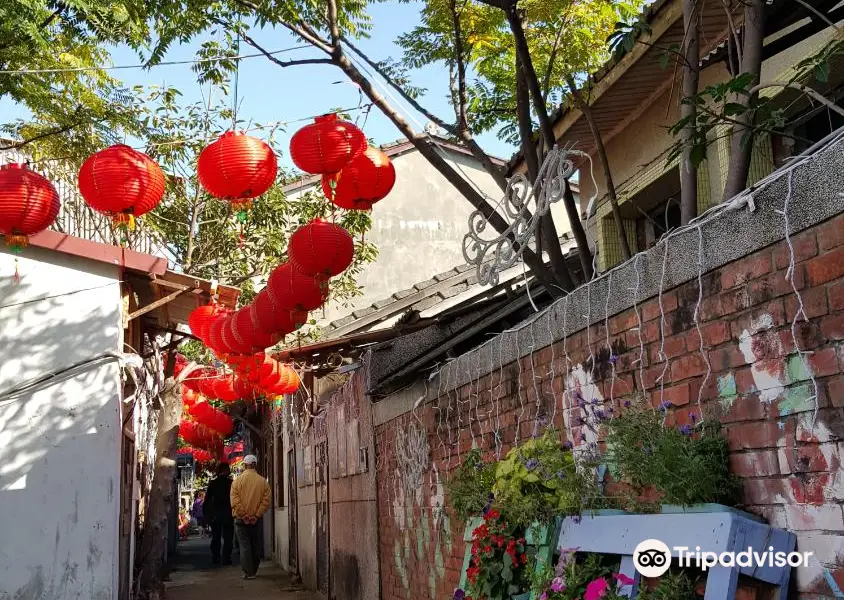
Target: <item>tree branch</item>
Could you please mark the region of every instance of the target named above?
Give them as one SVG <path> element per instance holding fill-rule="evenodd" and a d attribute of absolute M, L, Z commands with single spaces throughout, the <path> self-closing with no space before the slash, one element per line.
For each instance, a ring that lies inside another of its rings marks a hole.
<path fill-rule="evenodd" d="M 341 39 L 338 19 L 337 0 L 328 0 L 328 17 L 331 40 L 331 44 L 334 49 L 339 49 Z"/>
<path fill-rule="evenodd" d="M 769 82 L 764 82 L 755 86 L 748 91 L 748 95 L 751 97 L 763 89 L 774 87 L 790 88 L 801 91 L 813 99 L 840 115 L 844 116 L 844 109 L 809 86 L 794 82 L 789 83 Z"/>
<path fill-rule="evenodd" d="M 256 42 L 247 34 L 241 31 L 240 34 L 241 38 L 248 44 L 253 47 L 266 56 L 269 60 L 282 67 L 287 67 L 310 64 L 322 64 L 331 65 L 333 64 L 330 59 L 326 58 L 318 59 L 306 59 L 285 61 L 278 58 Z"/>
<path fill-rule="evenodd" d="M 457 127 L 460 132 L 468 131 L 467 104 L 466 75 L 466 69 L 461 26 L 456 4 L 456 0 L 449 0 L 449 7 L 451 12 L 455 42 L 454 52 L 457 71 L 457 101 L 456 105 L 457 123 Z"/>
<path fill-rule="evenodd" d="M 403 100 L 420 113 L 440 127 L 463 141 L 467 148 L 493 178 L 501 190 L 506 190 L 507 182 L 503 170 L 493 162 L 489 156 L 480 146 L 468 130 L 461 131 L 454 125 L 446 122 L 426 108 L 417 100 L 411 96 L 396 82 L 391 78 L 387 72 L 347 38 L 343 38 L 343 42 L 393 88 L 397 91 Z"/>

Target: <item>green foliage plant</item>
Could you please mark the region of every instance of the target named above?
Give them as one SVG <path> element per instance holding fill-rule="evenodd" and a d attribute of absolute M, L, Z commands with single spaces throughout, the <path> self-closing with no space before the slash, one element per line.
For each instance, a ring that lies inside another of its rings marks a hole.
<path fill-rule="evenodd" d="M 471 562 L 467 572 L 468 598 L 480 600 L 506 600 L 529 589 L 528 565 L 532 563 L 529 558 L 528 551 L 522 529 L 508 524 L 496 510 L 490 510 L 485 514 L 483 523 L 473 531 L 471 551 Z"/>
<path fill-rule="evenodd" d="M 474 449 L 469 452 L 461 465 L 456 468 L 447 481 L 445 486 L 449 499 L 449 503 L 458 519 L 466 521 L 481 514 L 490 503 L 493 485 L 495 481 L 495 463 L 484 463 L 480 449 Z"/>
<path fill-rule="evenodd" d="M 579 515 L 594 495 L 594 483 L 590 470 L 578 467 L 570 448 L 560 442 L 558 433 L 550 429 L 540 437 L 536 437 L 509 451 L 505 458 L 497 464 L 493 489 L 494 504 L 508 522 L 526 527 L 535 522 L 548 523 L 558 515 Z"/>
<path fill-rule="evenodd" d="M 640 402 L 632 405 L 605 425 L 607 450 L 603 457 L 604 462 L 615 477 L 632 488 L 639 495 L 649 489 L 656 491 L 664 504 L 691 505 L 701 503 L 715 503 L 732 504 L 737 488 L 735 477 L 728 470 L 728 443 L 721 430 L 720 422 L 715 418 L 700 419 L 697 415 L 692 415 L 693 424 L 674 427 L 665 423 L 670 403 L 663 403 L 657 410 Z"/>

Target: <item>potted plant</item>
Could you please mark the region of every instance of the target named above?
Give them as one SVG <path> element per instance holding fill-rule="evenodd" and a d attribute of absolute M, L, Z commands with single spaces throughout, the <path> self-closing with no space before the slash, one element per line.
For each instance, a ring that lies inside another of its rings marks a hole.
<path fill-rule="evenodd" d="M 483 518 L 483 522 L 473 532 L 471 547 L 471 561 L 466 573 L 467 580 L 465 597 L 480 600 L 508 600 L 519 597 L 528 587 L 528 556 L 526 542 L 519 527 L 510 525 L 503 519 L 498 511 L 489 510 Z"/>

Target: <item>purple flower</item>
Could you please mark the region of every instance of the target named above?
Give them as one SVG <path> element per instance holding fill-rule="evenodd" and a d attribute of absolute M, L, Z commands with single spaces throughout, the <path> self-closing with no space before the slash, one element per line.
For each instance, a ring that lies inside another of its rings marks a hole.
<path fill-rule="evenodd" d="M 693 427 L 691 425 L 685 424 L 679 427 L 679 429 L 680 433 L 685 436 L 689 436 L 692 435 L 693 431 Z"/>
<path fill-rule="evenodd" d="M 692 423 L 696 423 L 698 419 L 698 417 L 696 413 L 690 413 L 690 415 L 689 416 L 692 422 Z"/>
<path fill-rule="evenodd" d="M 616 364 L 619 358 L 618 356 L 614 354 L 610 354 L 609 358 L 609 362 L 613 364 L 614 365 Z"/>
<path fill-rule="evenodd" d="M 548 600 L 548 596 L 547 592 L 543 592 L 539 599 L 540 600 Z"/>
<path fill-rule="evenodd" d="M 526 461 L 525 466 L 528 470 L 533 470 L 538 467 L 540 463 L 537 459 L 528 459 L 530 460 Z"/>
<path fill-rule="evenodd" d="M 571 450 L 574 446 L 574 444 L 569 440 L 568 440 L 563 443 L 563 448 L 569 450 Z"/>
<path fill-rule="evenodd" d="M 614 408 L 611 406 L 609 407 L 607 407 L 606 412 L 612 414 L 614 412 Z"/>
<path fill-rule="evenodd" d="M 599 409 L 595 411 L 595 415 L 598 420 L 603 420 L 607 417 L 604 411 L 600 409 Z"/>
<path fill-rule="evenodd" d="M 603 578 L 598 578 L 588 584 L 584 596 L 584 600 L 597 600 L 605 595 L 609 586 L 608 582 Z"/>
<path fill-rule="evenodd" d="M 556 593 L 562 592 L 565 588 L 565 586 L 562 577 L 555 577 L 552 581 L 551 586 L 551 590 Z"/>
<path fill-rule="evenodd" d="M 625 408 L 626 407 L 630 407 L 631 405 L 631 401 L 629 400 L 625 400 L 623 404 Z"/>
<path fill-rule="evenodd" d="M 669 408 L 673 406 L 673 404 L 666 400 L 660 403 L 658 407 L 660 411 L 666 412 Z"/>
<path fill-rule="evenodd" d="M 585 408 L 587 404 L 586 405 L 586 401 L 582 398 L 581 397 L 578 401 L 578 406 L 582 408 Z"/>
<path fill-rule="evenodd" d="M 594 399 L 593 399 L 591 403 L 594 405 L 598 405 L 602 402 L 598 399 L 596 398 Z"/>
<path fill-rule="evenodd" d="M 574 391 L 574 394 L 575 398 L 581 399 L 583 398 L 581 393 L 579 389 L 578 389 Z"/>
<path fill-rule="evenodd" d="M 465 600 L 466 594 L 464 590 L 460 588 L 456 588 L 454 591 L 453 596 L 453 600 Z"/>
<path fill-rule="evenodd" d="M 613 578 L 622 586 L 627 586 L 635 584 L 635 580 L 627 575 L 620 573 L 616 573 L 618 574 L 613 574 Z"/>
<path fill-rule="evenodd" d="M 556 477 L 559 479 L 564 479 L 565 477 L 565 473 L 561 470 L 556 472 Z"/>

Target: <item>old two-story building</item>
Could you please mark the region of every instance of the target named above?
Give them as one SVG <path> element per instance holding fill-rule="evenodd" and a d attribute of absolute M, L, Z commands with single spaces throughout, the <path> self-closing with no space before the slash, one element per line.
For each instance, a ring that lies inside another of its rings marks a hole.
<path fill-rule="evenodd" d="M 592 114 L 603 138 L 632 254 L 650 247 L 667 231 L 680 225 L 680 188 L 679 157 L 670 157 L 677 139 L 668 129 L 680 120 L 681 69 L 674 67 L 672 49 L 679 48 L 684 38 L 682 9 L 680 0 L 656 0 L 645 11 L 643 16 L 650 30 L 642 34 L 629 52 L 609 62 L 593 75 L 589 95 Z M 840 27 L 828 24 L 844 20 L 844 9 L 834 0 L 811 2 L 811 10 L 794 1 L 767 2 L 761 81 L 786 83 L 798 75 L 798 64 L 840 37 Z M 844 124 L 844 117 L 795 90 L 775 87 L 762 90 L 761 96 L 772 99 L 771 109 L 782 109 L 787 125 L 783 132 L 758 135 L 753 147 L 748 186 L 752 185 L 787 161 Z M 591 214 L 584 216 L 590 237 L 597 249 L 599 267 L 604 270 L 619 263 L 622 257 L 616 226 L 609 203 L 605 177 L 587 120 L 577 107 L 566 105 L 553 114 L 555 132 L 561 144 L 572 143 L 590 155 L 596 188 L 587 161 L 579 160 L 581 197 L 588 200 L 597 194 L 598 199 Z M 699 89 L 730 80 L 727 37 L 743 25 L 742 3 L 704 2 L 701 7 L 701 61 L 699 67 Z M 722 121 L 707 134 L 711 143 L 697 173 L 698 214 L 721 202 L 727 174 L 732 123 Z M 844 70 L 839 56 L 831 57 L 829 78 L 819 82 L 811 70 L 797 82 L 809 85 L 833 101 L 839 97 Z M 518 156 L 511 164 L 511 171 L 520 171 L 525 168 Z"/>

